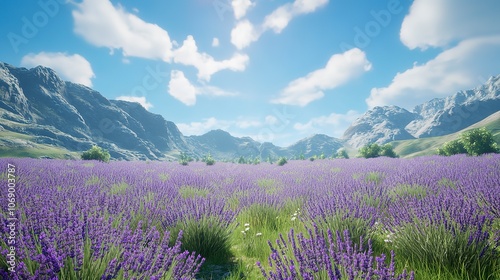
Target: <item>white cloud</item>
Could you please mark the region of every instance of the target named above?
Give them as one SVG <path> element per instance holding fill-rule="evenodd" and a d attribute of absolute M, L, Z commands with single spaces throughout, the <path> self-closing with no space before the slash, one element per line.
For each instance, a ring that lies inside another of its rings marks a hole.
<path fill-rule="evenodd" d="M 193 85 L 185 76 L 183 72 L 179 70 L 171 70 L 171 78 L 168 87 L 169 94 L 186 105 L 191 106 L 196 104 L 196 100 L 198 95 L 216 96 L 216 97 L 225 96 L 233 96 L 237 95 L 236 93 L 227 91 L 220 88 L 202 83 L 198 86 Z"/>
<path fill-rule="evenodd" d="M 165 61 L 170 61 L 172 54 L 172 43 L 167 32 L 156 24 L 147 23 L 136 15 L 128 12 L 121 6 L 116 7 L 108 0 L 85 0 L 80 3 L 76 4 L 77 9 L 72 12 L 75 24 L 74 29 L 75 33 L 81 36 L 90 43 L 97 46 L 110 48 L 112 50 L 117 49 L 121 49 L 124 56 L 132 56 L 150 59 L 159 59 Z"/>
<path fill-rule="evenodd" d="M 382 88 L 372 88 L 370 96 L 366 100 L 367 104 L 371 107 L 383 105 L 398 105 L 410 109 L 414 106 L 420 103 L 436 97 L 444 97 L 454 93 L 459 90 L 472 88 L 483 82 L 484 78 L 498 74 L 498 61 L 500 61 L 500 35 L 483 37 L 465 40 L 455 47 L 444 51 L 433 59 L 422 65 L 415 65 L 414 67 L 396 75 L 389 86 Z"/>
<path fill-rule="evenodd" d="M 37 54 L 31 53 L 23 57 L 20 64 L 25 67 L 34 67 L 40 65 L 54 69 L 62 79 L 92 87 L 92 83 L 91 79 L 95 77 L 95 75 L 89 62 L 85 58 L 78 54 L 69 55 L 69 54 L 59 52 L 55 53 L 45 52 L 41 52 Z"/>
<path fill-rule="evenodd" d="M 260 32 L 256 30 L 252 24 L 247 19 L 242 21 L 238 22 L 236 26 L 232 29 L 231 34 L 231 43 L 238 49 L 242 49 L 250 45 L 252 42 L 257 41 L 260 35 Z"/>
<path fill-rule="evenodd" d="M 121 6 L 115 6 L 108 0 L 84 0 L 76 5 L 77 9 L 73 11 L 75 33 L 81 36 L 91 44 L 101 47 L 108 47 L 112 55 L 116 49 L 121 49 L 124 57 L 137 57 L 155 60 L 160 60 L 170 63 L 173 57 L 174 62 L 195 67 L 198 71 L 198 78 L 209 81 L 212 75 L 222 70 L 243 71 L 248 63 L 250 57 L 239 53 L 235 54 L 229 59 L 218 61 L 208 54 L 199 52 L 193 36 L 189 35 L 179 49 L 177 43 L 171 40 L 167 31 L 155 24 L 146 22 L 133 13 L 128 12 Z M 218 45 L 218 39 L 214 37 L 213 46 Z"/>
<path fill-rule="evenodd" d="M 327 4 L 329 0 L 296 0 L 292 3 L 289 3 L 282 5 L 277 8 L 270 14 L 265 17 L 264 21 L 260 26 L 256 27 L 248 20 L 242 20 L 238 22 L 231 32 L 231 42 L 240 50 L 248 46 L 253 42 L 257 41 L 264 31 L 272 29 L 276 33 L 281 33 L 288 25 L 291 20 L 296 16 L 313 12 Z M 237 0 L 233 2 L 242 2 Z"/>
<path fill-rule="evenodd" d="M 120 96 L 115 99 L 125 101 L 134 102 L 138 103 L 147 110 L 150 110 L 148 109 L 154 106 L 146 100 L 146 97 L 142 96 L 143 97 L 131 96 Z"/>
<path fill-rule="evenodd" d="M 214 37 L 212 41 L 212 47 L 218 47 L 220 44 L 219 39 L 215 37 Z"/>
<path fill-rule="evenodd" d="M 278 123 L 278 118 L 277 118 L 273 115 L 267 115 L 265 118 L 265 123 L 269 125 L 274 125 Z"/>
<path fill-rule="evenodd" d="M 313 118 L 306 123 L 295 123 L 293 127 L 302 134 L 310 135 L 312 134 L 321 133 L 334 136 L 332 137 L 341 137 L 344 132 L 350 125 L 354 121 L 361 115 L 358 112 L 353 110 L 349 110 L 346 114 L 341 114 L 333 113 L 327 116 L 322 116 Z"/>
<path fill-rule="evenodd" d="M 191 106 L 196 103 L 196 98 L 197 90 L 184 75 L 183 71 L 175 70 L 171 70 L 171 79 L 169 83 L 168 88 L 169 94 L 186 105 Z"/>
<path fill-rule="evenodd" d="M 246 14 L 249 8 L 255 6 L 255 2 L 253 2 L 250 0 L 232 0 L 231 4 L 232 6 L 235 18 L 238 20 L 244 17 Z"/>
<path fill-rule="evenodd" d="M 211 118 L 205 119 L 200 122 L 181 123 L 177 123 L 179 130 L 185 135 L 201 135 L 211 130 L 217 129 L 221 129 L 226 130 L 231 125 L 226 121 L 220 121 L 213 117 L 209 117 Z"/>
<path fill-rule="evenodd" d="M 401 27 L 400 36 L 402 42 L 411 49 L 420 48 L 424 49 L 430 47 L 442 47 L 454 42 L 474 37 L 481 36 L 498 34 L 500 31 L 500 17 L 497 15 L 500 8 L 500 3 L 496 0 L 480 0 L 476 1 L 464 0 L 415 0 L 412 4 L 409 14 L 405 17 Z"/>
<path fill-rule="evenodd" d="M 211 56 L 205 53 L 199 53 L 197 47 L 196 43 L 193 37 L 190 34 L 183 43 L 181 47 L 175 50 L 174 55 L 175 56 L 174 61 L 181 64 L 193 66 L 198 69 L 198 78 L 206 81 L 210 80 L 211 75 L 217 72 L 225 69 L 229 69 L 233 71 L 244 71 L 249 60 L 247 55 L 238 53 L 228 60 L 217 61 Z"/>
<path fill-rule="evenodd" d="M 283 5 L 279 7 L 265 18 L 263 25 L 264 29 L 272 29 L 276 33 L 281 33 L 284 28 L 288 25 L 292 18 L 298 15 L 310 13 L 327 4 L 329 0 L 296 0 L 292 3 L 288 3 Z"/>
<path fill-rule="evenodd" d="M 358 48 L 354 48 L 343 53 L 332 55 L 325 67 L 311 72 L 305 76 L 290 82 L 288 86 L 284 89 L 279 97 L 271 101 L 273 103 L 304 106 L 315 100 L 322 98 L 324 95 L 323 91 L 333 89 L 359 76 L 363 73 L 371 69 L 371 64 L 367 59 L 365 53 Z"/>

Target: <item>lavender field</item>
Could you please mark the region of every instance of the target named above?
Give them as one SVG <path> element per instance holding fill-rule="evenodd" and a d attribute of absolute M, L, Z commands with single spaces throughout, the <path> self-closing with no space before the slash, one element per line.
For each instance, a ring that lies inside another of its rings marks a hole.
<path fill-rule="evenodd" d="M 184 166 L 177 163 L 155 162 L 111 162 L 20 159 L 0 159 L 1 172 L 0 278 L 5 279 L 499 279 L 500 201 L 500 154 L 478 157 L 456 156 L 446 157 L 432 156 L 407 159 L 378 158 L 374 159 L 296 160 L 281 166 L 266 163 L 251 165 L 218 162 L 211 167 L 197 161 Z"/>

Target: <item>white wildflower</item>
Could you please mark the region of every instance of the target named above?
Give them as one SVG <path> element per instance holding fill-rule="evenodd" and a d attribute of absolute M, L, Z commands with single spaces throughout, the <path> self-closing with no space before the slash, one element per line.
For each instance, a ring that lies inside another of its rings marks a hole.
<path fill-rule="evenodd" d="M 263 234 L 259 232 L 259 233 L 256 234 L 256 236 L 261 236 Z"/>

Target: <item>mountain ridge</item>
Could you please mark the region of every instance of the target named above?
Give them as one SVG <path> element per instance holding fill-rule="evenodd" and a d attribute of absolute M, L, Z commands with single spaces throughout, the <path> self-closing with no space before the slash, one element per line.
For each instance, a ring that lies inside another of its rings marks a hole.
<path fill-rule="evenodd" d="M 437 98 L 416 106 L 412 112 L 396 106 L 375 107 L 353 122 L 341 139 L 321 134 L 316 134 L 298 141 L 286 147 L 280 147 L 268 142 L 260 143 L 249 137 L 235 137 L 223 130 L 213 130 L 199 136 L 184 136 L 173 122 L 166 120 L 163 116 L 149 112 L 138 103 L 118 100 L 109 100 L 93 89 L 79 84 L 61 80 L 52 69 L 41 66 L 29 69 L 16 67 L 0 62 L 0 131 L 10 132 L 14 135 L 27 135 L 34 145 L 39 144 L 65 148 L 71 152 L 81 152 L 96 144 L 110 151 L 112 158 L 126 160 L 162 160 L 175 159 L 181 151 L 198 158 L 210 153 L 217 160 L 242 157 L 249 158 L 261 157 L 261 159 L 281 157 L 293 158 L 300 154 L 308 157 L 325 153 L 328 157 L 342 147 L 355 148 L 372 142 L 385 143 L 392 141 L 434 136 L 441 133 L 451 126 L 444 121 L 454 121 L 456 125 L 455 132 L 491 111 L 500 109 L 500 75 L 489 79 L 484 85 L 475 89 L 462 91 L 445 98 Z M 8 145 L 9 141 L 2 141 L 0 145 Z"/>

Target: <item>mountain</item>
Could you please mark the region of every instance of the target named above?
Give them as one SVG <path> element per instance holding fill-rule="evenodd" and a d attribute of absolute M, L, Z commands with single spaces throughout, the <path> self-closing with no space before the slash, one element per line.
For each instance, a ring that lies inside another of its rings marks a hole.
<path fill-rule="evenodd" d="M 342 140 L 335 138 L 322 134 L 317 134 L 310 137 L 303 139 L 288 147 L 287 146 L 287 150 L 291 156 L 303 155 L 307 158 L 311 157 L 315 155 L 320 155 L 322 152 L 327 157 L 331 156 L 344 146 L 344 142 Z"/>
<path fill-rule="evenodd" d="M 459 131 L 500 110 L 500 76 L 490 78 L 484 85 L 472 90 L 460 91 L 448 97 L 431 100 L 415 107 L 412 112 L 396 106 L 375 107 L 356 120 L 345 132 L 341 140 L 318 133 L 287 147 L 279 147 L 267 142 L 261 143 L 247 137 L 235 137 L 222 130 L 214 130 L 199 136 L 184 136 L 173 122 L 166 120 L 160 115 L 149 112 L 138 103 L 107 99 L 98 92 L 85 86 L 61 80 L 53 70 L 39 66 L 31 69 L 19 68 L 0 62 L 0 156 L 21 156 L 77 158 L 79 154 L 95 144 L 107 149 L 115 160 L 173 160 L 182 152 L 197 158 L 210 154 L 217 160 L 238 158 L 242 156 L 249 160 L 257 157 L 262 159 L 283 157 L 292 158 L 301 155 L 308 157 L 324 153 L 327 158 L 343 146 L 351 153 L 355 153 L 357 148 L 372 142 L 381 144 L 393 141 L 413 139 L 418 140 L 427 137 L 445 135 Z"/>
<path fill-rule="evenodd" d="M 377 143 L 381 144 L 396 140 L 401 140 L 415 138 L 404 129 L 406 125 L 415 119 L 417 115 L 397 106 L 385 106 L 383 107 L 376 107 L 370 110 L 351 124 L 351 125 L 344 133 L 343 138 L 348 139 L 347 143 L 356 148 L 358 148 L 370 143 Z"/>
<path fill-rule="evenodd" d="M 459 131 L 482 120 L 500 110 L 500 75 L 491 78 L 483 85 L 471 90 L 460 91 L 450 96 L 443 98 L 436 98 L 415 107 L 412 112 L 396 106 L 390 106 L 376 107 L 368 111 L 354 122 L 345 132 L 342 138 L 353 148 L 359 148 L 369 143 L 375 143 L 382 144 L 397 140 L 415 139 L 446 135 Z"/>
<path fill-rule="evenodd" d="M 189 150 L 186 141 L 174 123 L 165 120 L 162 116 L 150 113 L 138 104 L 124 101 L 111 101 L 103 97 L 100 93 L 82 85 L 62 81 L 53 70 L 39 66 L 32 69 L 18 68 L 0 62 L 0 126 L 9 131 L 33 136 L 33 142 L 63 147 L 72 151 L 83 151 L 95 144 L 106 148 L 114 159 L 160 159 L 166 157 L 168 152 L 174 150 Z"/>
<path fill-rule="evenodd" d="M 302 153 L 308 155 L 319 154 L 324 150 L 328 152 L 335 150 L 342 146 L 340 140 L 324 135 L 318 135 L 302 140 L 287 148 L 278 147 L 270 143 L 260 143 L 248 137 L 235 137 L 222 130 L 214 130 L 199 136 L 184 136 L 173 122 L 167 121 L 160 115 L 151 113 L 137 103 L 107 99 L 98 92 L 85 86 L 61 80 L 53 70 L 40 66 L 30 69 L 16 67 L 0 62 L 0 137 L 0 153 L 11 156 L 52 155 L 59 157 L 74 158 L 81 152 L 96 144 L 108 150 L 113 159 L 132 160 L 158 160 L 173 159 L 182 151 L 191 156 L 200 158 L 210 153 L 217 160 L 238 158 L 242 156 L 248 159 L 258 157 L 263 158 L 292 157 Z"/>

